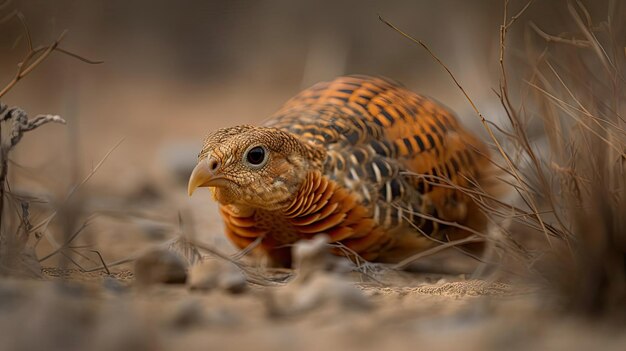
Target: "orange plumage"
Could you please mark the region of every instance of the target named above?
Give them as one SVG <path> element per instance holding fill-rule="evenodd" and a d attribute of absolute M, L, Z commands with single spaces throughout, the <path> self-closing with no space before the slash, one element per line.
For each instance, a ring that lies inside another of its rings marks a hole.
<path fill-rule="evenodd" d="M 470 187 L 480 180 L 488 167 L 486 147 L 460 125 L 452 114 L 438 103 L 416 94 L 389 80 L 364 76 L 346 76 L 327 82 L 319 83 L 295 96 L 269 120 L 259 127 L 242 126 L 218 130 L 207 138 L 189 183 L 190 194 L 197 186 L 213 186 L 229 238 L 239 247 L 244 248 L 261 236 L 261 250 L 279 264 L 290 265 L 290 244 L 323 233 L 367 260 L 396 261 L 440 242 L 467 233 L 445 226 L 446 222 L 457 222 L 479 230 L 484 226 L 484 217 L 468 197 L 457 189 Z"/>

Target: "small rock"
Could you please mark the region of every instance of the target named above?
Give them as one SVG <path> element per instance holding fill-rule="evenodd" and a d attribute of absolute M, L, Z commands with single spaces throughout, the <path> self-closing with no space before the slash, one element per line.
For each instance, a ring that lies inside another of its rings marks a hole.
<path fill-rule="evenodd" d="M 158 201 L 163 199 L 162 188 L 156 184 L 152 182 L 146 182 L 136 187 L 134 191 L 129 196 L 135 204 L 139 201 L 146 203 L 150 203 L 154 204 Z"/>
<path fill-rule="evenodd" d="M 192 266 L 189 271 L 188 284 L 189 288 L 193 290 L 210 290 L 216 288 L 219 283 L 219 278 L 222 265 L 216 260 L 206 260 Z"/>
<path fill-rule="evenodd" d="M 102 282 L 102 286 L 108 291 L 115 293 L 123 293 L 127 291 L 128 287 L 124 285 L 118 280 L 114 278 L 110 277 L 105 277 Z"/>
<path fill-rule="evenodd" d="M 302 312 L 318 308 L 327 304 L 334 304 L 344 310 L 369 310 L 372 306 L 371 302 L 363 292 L 352 284 L 333 274 L 315 274 L 309 282 L 295 291 L 292 308 L 293 311 Z"/>
<path fill-rule="evenodd" d="M 205 320 L 205 316 L 204 312 L 203 307 L 200 302 L 194 299 L 188 299 L 182 301 L 175 306 L 175 309 L 171 318 L 171 325 L 178 328 L 185 328 L 193 326 L 202 324 Z"/>
<path fill-rule="evenodd" d="M 15 285 L 7 282 L 11 282 L 5 278 L 6 279 L 0 280 L 0 313 L 6 316 L 6 311 L 15 309 L 19 302 L 23 301 L 24 293 Z"/>
<path fill-rule="evenodd" d="M 343 279 L 338 275 L 330 273 L 317 273 L 311 277 L 311 279 L 302 284 L 289 283 L 287 286 L 279 290 L 266 290 L 264 295 L 267 312 L 270 317 L 275 318 L 298 315 L 303 314 L 330 306 L 340 313 L 352 311 L 367 311 L 374 307 L 373 303 L 365 293 L 350 282 Z"/>
<path fill-rule="evenodd" d="M 241 319 L 236 313 L 233 309 L 227 309 L 223 307 L 219 307 L 217 308 L 213 308 L 207 312 L 207 322 L 213 325 L 218 326 L 230 327 L 235 326 L 241 323 Z"/>
<path fill-rule="evenodd" d="M 219 287 L 230 293 L 237 294 L 241 293 L 245 291 L 247 287 L 247 280 L 245 274 L 238 267 L 233 264 L 229 262 L 225 262 L 224 269 L 221 273 L 219 277 Z"/>
<path fill-rule="evenodd" d="M 332 266 L 332 262 L 329 244 L 330 238 L 325 235 L 318 235 L 310 240 L 302 240 L 297 242 L 293 247 L 294 268 L 296 269 L 298 275 L 295 281 L 303 282 L 309 279 L 315 272 L 326 271 Z"/>
<path fill-rule="evenodd" d="M 276 317 L 293 315 L 303 313 L 330 305 L 337 307 L 339 311 L 359 311 L 372 309 L 372 303 L 364 293 L 350 282 L 342 278 L 336 271 L 350 272 L 354 266 L 349 262 L 350 266 L 340 264 L 331 253 L 328 236 L 321 235 L 309 240 L 302 240 L 295 244 L 293 249 L 294 265 L 298 276 L 280 291 L 268 291 L 266 298 L 266 303 L 269 315 Z"/>
<path fill-rule="evenodd" d="M 222 289 L 228 292 L 236 294 L 244 291 L 247 287 L 247 279 L 243 272 L 235 265 L 229 262 L 214 260 L 207 260 L 191 267 L 189 274 L 189 279 L 188 284 L 190 289 L 197 290 L 203 290 L 207 291 L 216 288 Z"/>
<path fill-rule="evenodd" d="M 136 260 L 135 265 L 135 275 L 137 283 L 141 285 L 164 284 L 185 284 L 187 277 L 185 260 L 175 253 L 166 249 L 155 249 L 146 253 Z"/>

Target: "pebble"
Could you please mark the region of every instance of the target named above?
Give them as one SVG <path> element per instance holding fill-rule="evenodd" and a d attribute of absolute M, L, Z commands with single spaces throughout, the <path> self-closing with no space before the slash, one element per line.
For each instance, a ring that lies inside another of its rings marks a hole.
<path fill-rule="evenodd" d="M 177 304 L 175 308 L 171 317 L 170 323 L 173 327 L 180 328 L 186 328 L 197 325 L 201 325 L 205 320 L 206 318 L 202 304 L 198 300 L 192 299 L 185 299 Z"/>
<path fill-rule="evenodd" d="M 239 294 L 244 292 L 247 288 L 247 280 L 245 275 L 238 267 L 228 261 L 225 265 L 225 269 L 221 273 L 219 279 L 219 287 L 224 290 L 230 293 L 235 294 Z"/>
<path fill-rule="evenodd" d="M 294 267 L 297 272 L 296 282 L 303 282 L 309 279 L 316 272 L 329 270 L 332 265 L 332 261 L 329 244 L 330 238 L 325 235 L 318 235 L 310 240 L 301 240 L 294 245 L 292 251 L 294 263 Z"/>
<path fill-rule="evenodd" d="M 219 261 L 212 259 L 208 259 L 192 266 L 189 271 L 189 275 L 187 283 L 188 287 L 193 290 L 201 290 L 206 291 L 211 290 L 217 287 L 221 268 L 221 265 Z"/>
<path fill-rule="evenodd" d="M 362 311 L 371 309 L 373 307 L 371 302 L 363 292 L 351 283 L 334 274 L 315 274 L 308 283 L 295 290 L 293 301 L 291 308 L 293 312 L 302 312 L 318 308 L 324 305 L 333 304 L 343 310 L 356 311 Z"/>
<path fill-rule="evenodd" d="M 206 260 L 195 265 L 190 268 L 188 285 L 191 290 L 201 290 L 206 291 L 218 288 L 227 292 L 235 294 L 244 292 L 247 288 L 247 280 L 245 274 L 237 266 L 232 263 L 218 260 Z"/>
<path fill-rule="evenodd" d="M 183 284 L 187 281 L 186 262 L 178 254 L 166 249 L 154 249 L 144 254 L 135 261 L 135 272 L 136 282 L 140 285 L 167 284 Z"/>

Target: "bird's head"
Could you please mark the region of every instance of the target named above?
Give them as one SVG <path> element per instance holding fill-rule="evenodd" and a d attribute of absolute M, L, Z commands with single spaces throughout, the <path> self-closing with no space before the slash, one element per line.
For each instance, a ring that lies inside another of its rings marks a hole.
<path fill-rule="evenodd" d="M 273 210 L 286 206 L 300 187 L 309 171 L 321 169 L 325 156 L 325 150 L 310 144 L 304 143 L 291 134 L 274 128 L 258 127 L 245 125 L 217 130 L 205 139 L 203 148 L 198 157 L 198 163 L 192 172 L 188 185 L 189 196 L 199 187 L 213 187 L 215 199 L 222 204 L 231 204 Z"/>

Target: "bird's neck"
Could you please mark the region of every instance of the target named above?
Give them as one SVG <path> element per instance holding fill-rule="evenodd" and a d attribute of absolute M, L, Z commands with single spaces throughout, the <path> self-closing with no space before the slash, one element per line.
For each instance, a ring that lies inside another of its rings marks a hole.
<path fill-rule="evenodd" d="M 308 170 L 317 170 L 321 171 L 323 167 L 327 154 L 325 148 L 320 145 L 316 145 L 311 141 L 299 140 L 302 147 L 301 153 L 303 157 L 308 163 Z"/>

